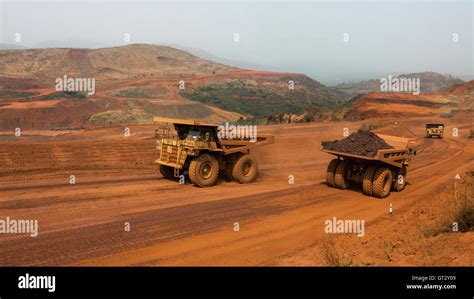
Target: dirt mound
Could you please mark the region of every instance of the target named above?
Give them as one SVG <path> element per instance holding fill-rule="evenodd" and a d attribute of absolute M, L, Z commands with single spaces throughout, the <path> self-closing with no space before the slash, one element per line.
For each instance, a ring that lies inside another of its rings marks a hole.
<path fill-rule="evenodd" d="M 341 140 L 337 140 L 333 142 L 325 142 L 321 144 L 325 149 L 367 156 L 372 157 L 376 154 L 378 150 L 385 149 L 392 149 L 393 147 L 386 143 L 383 139 L 379 137 L 375 134 L 369 131 L 359 130 L 358 131 Z"/>

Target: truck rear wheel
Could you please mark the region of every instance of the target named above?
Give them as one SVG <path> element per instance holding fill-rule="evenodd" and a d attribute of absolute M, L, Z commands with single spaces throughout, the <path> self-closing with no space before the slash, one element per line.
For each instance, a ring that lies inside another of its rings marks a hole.
<path fill-rule="evenodd" d="M 335 186 L 340 189 L 345 189 L 349 188 L 350 182 L 351 181 L 346 180 L 345 177 L 348 168 L 350 164 L 348 160 L 342 160 L 337 165 L 334 177 Z"/>
<path fill-rule="evenodd" d="M 167 179 L 173 179 L 174 177 L 174 168 L 169 166 L 164 165 L 160 165 L 159 169 L 162 176 Z"/>
<path fill-rule="evenodd" d="M 362 185 L 363 194 L 370 196 L 372 196 L 373 180 L 375 172 L 377 169 L 378 168 L 374 165 L 370 165 L 372 166 L 368 166 L 364 173 L 364 175 Z"/>
<path fill-rule="evenodd" d="M 335 171 L 340 160 L 338 159 L 333 159 L 329 164 L 327 169 L 326 176 L 326 184 L 329 186 L 334 188 L 336 186 L 335 183 L 334 179 L 335 175 Z"/>
<path fill-rule="evenodd" d="M 218 178 L 219 170 L 219 164 L 217 160 L 213 155 L 208 154 L 204 154 L 200 156 L 193 159 L 190 164 L 188 172 L 189 173 L 189 177 L 192 183 L 200 187 L 206 187 L 211 186 L 215 184 Z"/>
<path fill-rule="evenodd" d="M 392 174 L 391 170 L 385 167 L 381 167 L 376 170 L 373 180 L 373 183 L 372 194 L 374 197 L 383 198 L 389 195 L 392 184 Z"/>
<path fill-rule="evenodd" d="M 252 156 L 248 154 L 244 154 L 237 159 L 232 169 L 232 175 L 235 180 L 242 184 L 254 182 L 256 180 L 258 173 L 258 167 L 256 159 Z"/>
<path fill-rule="evenodd" d="M 231 181 L 234 180 L 232 173 L 232 171 L 234 164 L 229 161 L 228 160 L 225 170 L 225 177 L 229 180 Z"/>
<path fill-rule="evenodd" d="M 403 190 L 405 188 L 406 184 L 406 180 L 407 170 L 406 166 L 403 166 L 398 173 L 397 177 L 395 177 L 393 182 L 392 185 L 392 191 L 399 192 Z"/>
<path fill-rule="evenodd" d="M 242 153 L 238 153 L 236 154 L 228 155 L 228 156 L 225 167 L 225 176 L 226 176 L 228 180 L 233 181 L 234 179 L 232 172 L 236 162 L 243 154 Z"/>

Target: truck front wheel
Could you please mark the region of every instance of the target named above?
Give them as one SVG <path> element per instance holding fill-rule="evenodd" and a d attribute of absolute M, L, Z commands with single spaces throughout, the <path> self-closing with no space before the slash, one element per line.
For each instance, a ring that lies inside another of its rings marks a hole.
<path fill-rule="evenodd" d="M 389 195 L 392 184 L 392 174 L 391 170 L 385 167 L 381 167 L 376 170 L 373 180 L 373 185 L 372 194 L 374 197 L 383 198 Z"/>
<path fill-rule="evenodd" d="M 244 154 L 237 159 L 232 169 L 232 175 L 235 180 L 242 184 L 254 182 L 256 180 L 258 173 L 258 168 L 256 159 L 252 156 L 248 154 Z"/>
<path fill-rule="evenodd" d="M 407 170 L 406 166 L 403 166 L 398 172 L 397 176 L 395 177 L 393 182 L 392 185 L 392 191 L 399 192 L 403 190 L 405 188 L 406 184 L 406 180 Z"/>
<path fill-rule="evenodd" d="M 174 177 L 174 168 L 169 166 L 164 165 L 160 165 L 159 169 L 162 176 L 167 179 L 173 179 Z"/>
<path fill-rule="evenodd" d="M 219 164 L 217 160 L 213 155 L 208 154 L 204 154 L 200 156 L 193 159 L 190 164 L 188 172 L 189 173 L 189 177 L 192 183 L 200 187 L 206 187 L 211 186 L 215 184 L 218 178 L 219 172 Z"/>

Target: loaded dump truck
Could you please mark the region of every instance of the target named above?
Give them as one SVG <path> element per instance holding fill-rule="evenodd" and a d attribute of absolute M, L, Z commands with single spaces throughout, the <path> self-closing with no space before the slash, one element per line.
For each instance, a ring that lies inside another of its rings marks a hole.
<path fill-rule="evenodd" d="M 338 157 L 329 163 L 326 174 L 326 182 L 328 186 L 341 189 L 345 189 L 349 188 L 351 184 L 362 184 L 362 190 L 365 195 L 381 198 L 388 196 L 392 190 L 398 192 L 405 189 L 408 163 L 412 156 L 416 154 L 416 150 L 411 148 L 409 139 L 399 137 L 370 133 L 372 132 L 359 133 L 363 135 L 373 134 L 377 140 L 366 139 L 362 142 L 357 142 L 357 140 L 349 140 L 358 138 L 355 133 L 348 137 L 340 141 L 325 141 L 321 142 L 321 150 Z M 337 146 L 337 142 L 345 141 L 347 139 L 344 145 L 357 144 L 352 152 L 350 146 L 343 147 Z M 384 146 L 378 146 L 379 149 L 373 147 L 376 143 L 380 143 Z M 372 146 L 369 150 L 366 149 Z"/>
<path fill-rule="evenodd" d="M 443 138 L 444 126 L 444 124 L 432 123 L 425 125 L 426 131 L 426 138 L 431 138 L 434 136 L 436 136 L 438 138 Z"/>
<path fill-rule="evenodd" d="M 242 183 L 250 183 L 256 180 L 258 173 L 258 167 L 256 159 L 249 153 L 251 149 L 274 143 L 274 136 L 268 135 L 261 135 L 254 138 L 235 138 L 231 139 L 219 138 L 218 131 L 218 125 L 202 123 L 192 120 L 183 120 L 167 118 L 155 117 L 154 122 L 174 125 L 171 127 L 164 127 L 157 130 L 157 148 L 160 157 L 155 161 L 158 165 L 162 176 L 169 179 L 180 177 L 186 170 L 193 185 L 201 187 L 207 187 L 215 184 L 220 173 L 224 173 L 227 178 Z"/>

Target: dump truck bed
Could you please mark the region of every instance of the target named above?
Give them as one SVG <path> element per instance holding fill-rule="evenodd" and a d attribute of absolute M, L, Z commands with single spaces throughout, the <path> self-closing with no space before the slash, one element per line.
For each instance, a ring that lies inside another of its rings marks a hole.
<path fill-rule="evenodd" d="M 253 141 L 246 139 L 221 139 L 220 144 L 225 155 L 249 150 L 255 148 L 266 145 L 273 144 L 274 142 L 274 135 L 258 135 L 255 141 Z"/>
<path fill-rule="evenodd" d="M 411 148 L 410 145 L 412 143 L 409 139 L 405 138 L 387 135 L 379 134 L 375 134 L 379 137 L 383 139 L 390 145 L 394 148 L 392 149 L 388 149 L 378 150 L 376 154 L 373 157 L 356 154 L 339 151 L 325 149 L 322 145 L 321 150 L 328 153 L 335 155 L 339 157 L 345 158 L 345 157 L 354 159 L 370 161 L 374 162 L 378 161 L 394 166 L 399 167 L 403 167 L 403 162 L 408 160 L 413 155 L 417 152 Z M 331 141 L 322 141 L 321 144 L 328 142 L 333 142 Z"/>
<path fill-rule="evenodd" d="M 210 146 L 204 141 L 188 141 L 184 140 L 180 141 L 171 139 L 166 139 L 164 144 L 177 145 L 187 145 L 194 146 L 198 148 L 202 147 L 214 151 L 222 152 L 226 155 L 240 152 L 244 152 L 255 148 L 274 143 L 274 135 L 257 135 L 256 139 L 245 138 L 221 139 L 217 142 L 215 147 Z M 210 127 L 216 129 L 220 126 L 219 125 L 199 122 L 194 120 L 185 120 L 170 118 L 158 117 L 154 117 L 154 122 L 172 124 L 176 127 L 182 126 L 205 127 Z M 202 146 L 198 145 L 202 143 Z"/>
<path fill-rule="evenodd" d="M 426 126 L 424 127 L 429 128 L 436 128 L 440 127 L 444 128 L 444 124 L 440 123 L 429 123 L 424 125 Z"/>

